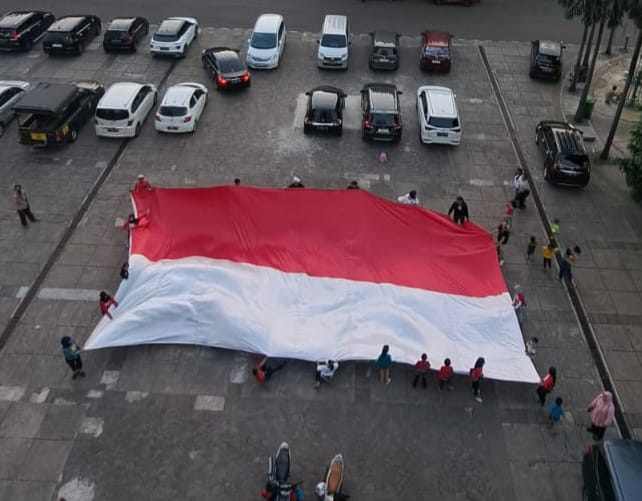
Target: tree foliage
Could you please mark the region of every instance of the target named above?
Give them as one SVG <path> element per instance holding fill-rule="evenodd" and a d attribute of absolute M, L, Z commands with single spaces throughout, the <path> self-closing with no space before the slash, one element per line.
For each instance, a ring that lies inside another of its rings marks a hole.
<path fill-rule="evenodd" d="M 641 203 L 642 199 L 642 117 L 638 123 L 632 131 L 628 148 L 631 155 L 630 158 L 626 158 L 619 160 L 620 168 L 624 173 L 626 182 L 630 188 L 633 199 Z"/>

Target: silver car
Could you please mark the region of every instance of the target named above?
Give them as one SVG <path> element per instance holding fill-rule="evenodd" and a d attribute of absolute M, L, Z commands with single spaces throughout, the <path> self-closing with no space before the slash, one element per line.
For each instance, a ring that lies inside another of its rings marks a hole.
<path fill-rule="evenodd" d="M 13 106 L 24 94 L 30 85 L 28 82 L 20 81 L 4 81 L 0 80 L 0 136 L 3 134 L 5 129 L 14 116 Z"/>

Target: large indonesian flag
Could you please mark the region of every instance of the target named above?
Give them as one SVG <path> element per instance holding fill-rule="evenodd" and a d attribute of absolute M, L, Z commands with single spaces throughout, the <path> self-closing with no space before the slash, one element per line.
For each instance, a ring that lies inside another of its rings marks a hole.
<path fill-rule="evenodd" d="M 307 360 L 375 359 L 384 344 L 389 344 L 394 361 L 414 363 L 424 351 L 435 369 L 449 356 L 456 371 L 467 372 L 479 355 L 486 358 L 485 374 L 490 378 L 531 382 L 540 380 L 525 352 L 522 336 L 498 263 L 492 236 L 472 223 L 459 227 L 444 216 L 418 207 L 398 204 L 359 190 L 266 189 L 235 186 L 197 189 L 159 189 L 133 195 L 136 214 L 148 213 L 149 224 L 132 231 L 129 280 L 123 281 L 116 295 L 121 306 L 112 310 L 114 320 L 103 318 L 86 343 L 85 349 L 153 343 L 199 344 Z"/>

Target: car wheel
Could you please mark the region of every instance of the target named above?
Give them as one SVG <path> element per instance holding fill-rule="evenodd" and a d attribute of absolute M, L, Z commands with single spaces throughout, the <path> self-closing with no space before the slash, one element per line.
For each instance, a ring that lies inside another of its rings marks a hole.
<path fill-rule="evenodd" d="M 78 136 L 78 134 L 77 130 L 72 128 L 70 131 L 68 138 L 68 142 L 70 142 L 71 143 L 76 141 Z"/>
<path fill-rule="evenodd" d="M 134 134 L 134 137 L 138 137 L 140 133 L 141 127 L 140 121 L 139 123 L 137 123 Z"/>
<path fill-rule="evenodd" d="M 305 135 L 309 135 L 311 131 L 310 127 L 308 125 L 304 125 L 304 130 L 303 130 Z"/>

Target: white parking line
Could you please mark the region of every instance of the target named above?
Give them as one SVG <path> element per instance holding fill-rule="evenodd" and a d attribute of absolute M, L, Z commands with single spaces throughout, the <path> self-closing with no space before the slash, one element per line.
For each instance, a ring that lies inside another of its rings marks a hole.
<path fill-rule="evenodd" d="M 100 291 L 89 289 L 54 288 L 43 288 L 38 291 L 37 297 L 40 299 L 49 300 L 76 301 L 90 301 L 94 302 L 98 300 Z M 30 288 L 26 286 L 21 286 L 16 294 L 16 298 L 20 299 L 24 297 Z"/>
<path fill-rule="evenodd" d="M 0 401 L 19 401 L 23 396 L 25 392 L 25 388 L 18 386 L 0 386 Z"/>
<path fill-rule="evenodd" d="M 225 401 L 224 397 L 217 396 L 203 395 L 197 395 L 194 406 L 194 410 L 201 410 L 219 412 L 224 410 Z"/>
<path fill-rule="evenodd" d="M 120 371 L 104 371 L 101 378 L 100 384 L 104 384 L 107 390 L 111 390 L 115 388 L 119 379 Z"/>
<path fill-rule="evenodd" d="M 95 438 L 99 437 L 103 432 L 104 419 L 97 417 L 85 417 L 81 423 L 79 431 L 83 434 L 91 435 Z"/>

